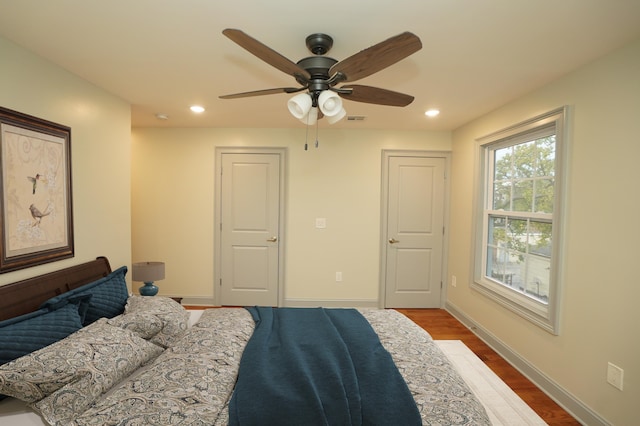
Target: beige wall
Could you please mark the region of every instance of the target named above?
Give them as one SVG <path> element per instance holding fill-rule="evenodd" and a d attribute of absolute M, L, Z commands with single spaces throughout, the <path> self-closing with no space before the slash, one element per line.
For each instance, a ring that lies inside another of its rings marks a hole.
<path fill-rule="evenodd" d="M 107 256 L 113 268 L 130 264 L 131 259 L 130 176 L 130 108 L 127 103 L 117 98 L 0 37 L 0 106 L 71 127 L 71 143 L 75 258 L 68 259 L 15 272 L 0 275 L 0 285 L 87 261 L 101 255 Z"/>
<path fill-rule="evenodd" d="M 640 294 L 636 261 L 639 254 L 640 225 L 638 221 L 640 170 L 640 46 L 638 41 L 620 50 L 455 131 L 453 135 L 453 162 L 449 275 L 457 275 L 457 287 L 448 287 L 448 301 L 566 390 L 612 424 L 627 425 L 637 423 L 637 405 L 640 400 L 640 337 L 637 326 L 640 322 L 640 311 L 637 306 Z M 563 105 L 571 105 L 573 109 L 571 120 L 570 177 L 567 196 L 568 218 L 563 297 L 560 336 L 552 336 L 467 287 L 471 276 L 471 247 L 474 156 L 475 139 Z M 605 382 L 608 361 L 624 368 L 624 391 L 617 390 Z"/>
<path fill-rule="evenodd" d="M 352 301 L 376 304 L 378 299 L 379 271 L 381 160 L 383 149 L 411 149 L 447 151 L 451 149 L 450 132 L 396 132 L 335 130 L 320 126 L 318 150 L 311 143 L 308 151 L 304 151 L 305 129 L 299 126 L 294 129 L 134 129 L 132 140 L 134 166 L 132 178 L 133 261 L 161 259 L 166 262 L 166 279 L 159 284 L 161 294 L 212 299 L 214 289 L 214 167 L 216 147 L 237 146 L 286 147 L 288 151 L 286 224 L 285 299 L 292 301 L 325 300 Z M 315 217 L 327 218 L 327 228 L 321 231 L 315 228 Z M 335 283 L 335 271 L 343 272 L 343 282 Z"/>

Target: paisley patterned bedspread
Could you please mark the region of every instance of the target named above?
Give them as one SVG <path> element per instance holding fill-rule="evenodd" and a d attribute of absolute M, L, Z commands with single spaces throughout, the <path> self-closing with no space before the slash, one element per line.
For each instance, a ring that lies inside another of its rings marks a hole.
<path fill-rule="evenodd" d="M 228 406 L 236 380 L 243 350 L 253 332 L 254 322 L 248 310 L 235 308 L 215 308 L 204 311 L 199 321 L 172 339 L 166 336 L 161 340 L 165 349 L 149 355 L 153 357 L 136 371 L 119 382 L 109 383 L 110 390 L 93 400 L 83 401 L 77 394 L 65 404 L 67 383 L 52 395 L 30 405 L 52 424 L 79 425 L 104 425 L 108 424 L 129 425 L 228 425 Z M 361 313 L 371 324 L 382 344 L 392 357 L 409 388 L 417 405 L 424 425 L 491 425 L 483 407 L 444 355 L 426 332 L 399 312 L 391 310 L 361 309 Z M 108 323 L 114 327 L 136 328 L 127 319 L 116 317 Z M 127 344 L 134 345 L 134 337 L 125 335 Z M 46 404 L 54 395 L 60 403 Z M 170 321 L 168 313 L 161 321 Z M 109 329 L 104 321 L 100 326 L 104 329 Z M 74 412 L 74 406 L 84 408 Z"/>

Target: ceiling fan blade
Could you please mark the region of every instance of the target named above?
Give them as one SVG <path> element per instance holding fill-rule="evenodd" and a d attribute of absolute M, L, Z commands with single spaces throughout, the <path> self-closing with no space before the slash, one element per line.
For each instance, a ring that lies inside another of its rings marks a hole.
<path fill-rule="evenodd" d="M 404 32 L 359 52 L 335 64 L 330 68 L 329 74 L 333 76 L 337 73 L 343 74 L 338 79 L 338 81 L 354 81 L 371 75 L 401 60 L 414 53 L 422 48 L 422 44 L 419 38 L 411 32 Z"/>
<path fill-rule="evenodd" d="M 288 74 L 293 76 L 297 79 L 301 78 L 305 81 L 310 78 L 310 74 L 304 69 L 300 67 L 295 63 L 242 31 L 237 29 L 224 29 L 223 34 L 240 46 L 265 62 L 274 67 Z"/>
<path fill-rule="evenodd" d="M 409 105 L 414 99 L 414 97 L 409 95 L 384 89 L 369 86 L 359 85 L 341 86 L 337 91 L 340 96 L 347 100 L 382 105 L 403 107 Z"/>
<path fill-rule="evenodd" d="M 231 99 L 249 97 L 266 95 L 284 93 L 293 93 L 301 91 L 306 89 L 305 87 L 297 88 L 292 88 L 289 87 L 285 88 L 276 88 L 245 92 L 233 94 L 219 96 L 220 99 Z"/>

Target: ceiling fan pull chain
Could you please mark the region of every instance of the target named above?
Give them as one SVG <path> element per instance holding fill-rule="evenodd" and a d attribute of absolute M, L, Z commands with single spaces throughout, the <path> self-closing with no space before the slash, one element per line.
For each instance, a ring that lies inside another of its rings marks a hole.
<path fill-rule="evenodd" d="M 316 135 L 315 144 L 315 148 L 318 148 L 319 144 L 318 135 L 318 130 L 319 124 L 317 120 L 316 122 Z"/>

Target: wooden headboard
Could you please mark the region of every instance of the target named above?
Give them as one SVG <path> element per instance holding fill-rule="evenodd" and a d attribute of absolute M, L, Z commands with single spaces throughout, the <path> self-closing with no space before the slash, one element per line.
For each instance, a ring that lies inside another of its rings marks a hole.
<path fill-rule="evenodd" d="M 38 310 L 39 306 L 45 301 L 53 297 L 94 281 L 106 276 L 112 271 L 107 257 L 99 257 L 92 261 L 6 285 L 0 287 L 0 321 Z"/>

